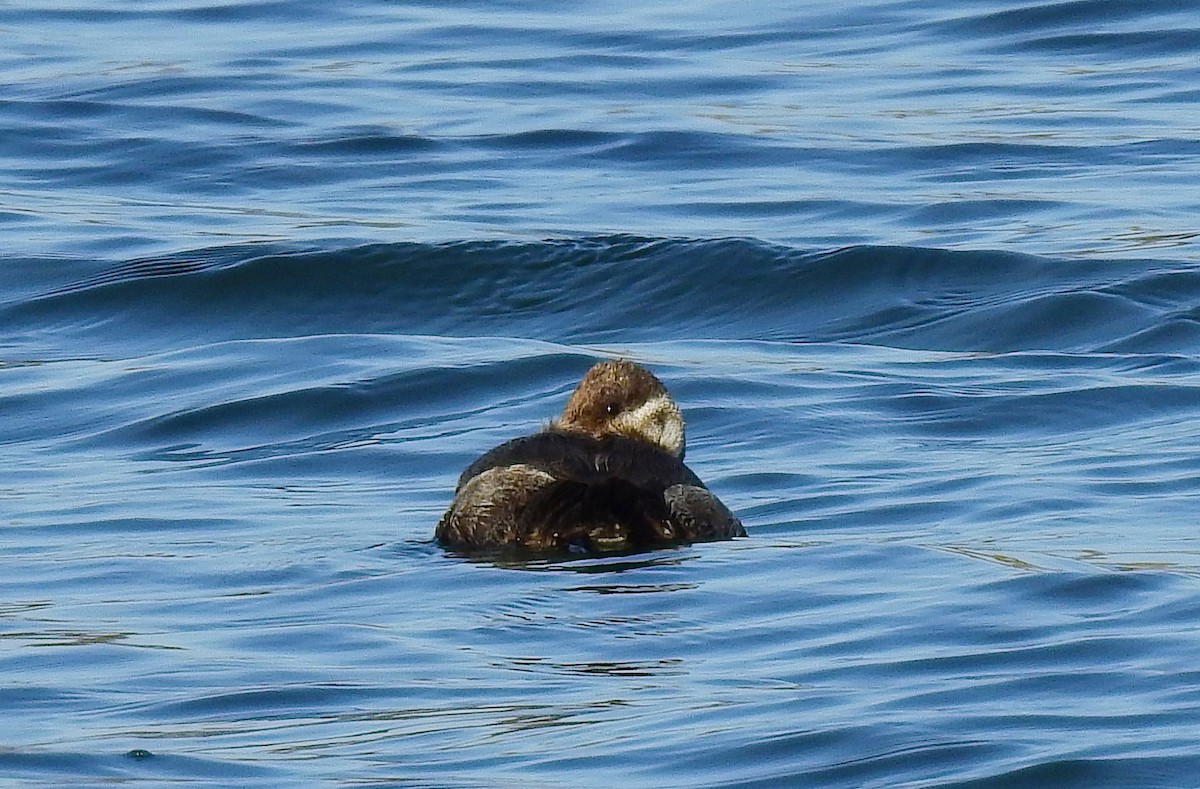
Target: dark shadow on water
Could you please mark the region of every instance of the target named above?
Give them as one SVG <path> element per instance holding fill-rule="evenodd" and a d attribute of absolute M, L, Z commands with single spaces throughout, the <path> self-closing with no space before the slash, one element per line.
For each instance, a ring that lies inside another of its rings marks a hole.
<path fill-rule="evenodd" d="M 540 572 L 570 572 L 584 574 L 601 574 L 618 573 L 654 567 L 673 566 L 698 558 L 697 554 L 688 550 L 689 545 L 648 551 L 629 550 L 602 554 L 555 554 L 550 556 L 531 553 L 527 551 L 507 550 L 470 554 L 447 550 L 445 555 L 465 560 L 471 563 L 504 569 Z"/>

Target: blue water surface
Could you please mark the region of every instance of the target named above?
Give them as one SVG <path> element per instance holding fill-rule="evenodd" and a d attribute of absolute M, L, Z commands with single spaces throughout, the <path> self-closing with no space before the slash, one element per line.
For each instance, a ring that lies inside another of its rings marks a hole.
<path fill-rule="evenodd" d="M 831 787 L 1193 787 L 1200 770 L 1200 30 L 1200 11 L 1185 1 L 959 2 L 604 4 L 252 0 L 0 5 L 0 625 L 0 783 L 16 786 Z M 591 362 L 618 355 L 650 365 L 680 402 L 688 424 L 688 463 L 746 523 L 749 538 L 624 556 L 477 561 L 442 551 L 431 536 L 462 468 L 493 445 L 546 424 Z"/>

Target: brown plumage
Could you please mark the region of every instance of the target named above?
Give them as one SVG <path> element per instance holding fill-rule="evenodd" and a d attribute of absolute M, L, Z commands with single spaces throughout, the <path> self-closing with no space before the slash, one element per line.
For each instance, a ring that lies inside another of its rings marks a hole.
<path fill-rule="evenodd" d="M 452 503 L 435 530 L 438 540 L 446 547 L 467 551 L 513 548 L 540 551 L 614 551 L 746 536 L 741 523 L 682 462 L 685 446 L 683 417 L 661 382 L 645 368 L 627 361 L 604 361 L 591 368 L 570 397 L 562 415 L 544 431 L 499 445 L 470 465 L 461 475 Z"/>

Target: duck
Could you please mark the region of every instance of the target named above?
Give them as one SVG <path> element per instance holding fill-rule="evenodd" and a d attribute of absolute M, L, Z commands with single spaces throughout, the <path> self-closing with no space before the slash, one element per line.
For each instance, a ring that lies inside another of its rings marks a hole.
<path fill-rule="evenodd" d="M 600 553 L 623 552 L 747 536 L 742 523 L 683 462 L 686 441 L 683 414 L 660 380 L 650 370 L 632 361 L 618 359 L 601 361 L 590 368 L 569 397 L 562 413 L 539 432 L 510 440 L 483 454 L 461 473 L 450 505 L 436 526 L 435 538 L 445 548 L 465 552 L 512 550 L 545 553 Z"/>

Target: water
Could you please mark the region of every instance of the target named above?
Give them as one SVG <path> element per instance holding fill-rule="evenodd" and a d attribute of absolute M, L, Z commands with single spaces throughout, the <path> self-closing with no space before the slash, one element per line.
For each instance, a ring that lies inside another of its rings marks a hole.
<path fill-rule="evenodd" d="M 0 709 L 0 782 L 7 785 L 571 787 L 860 787 L 1193 786 L 1200 771 L 1200 269 L 1195 218 L 1200 207 L 1200 15 L 1186 2 L 780 4 L 605 5 L 174 2 L 2 6 L 0 11 Z M 449 556 L 430 539 L 461 468 L 492 445 L 543 425 L 594 359 L 618 354 L 649 364 L 667 384 L 688 418 L 688 463 L 746 523 L 749 538 L 633 556 L 498 564 Z"/>

